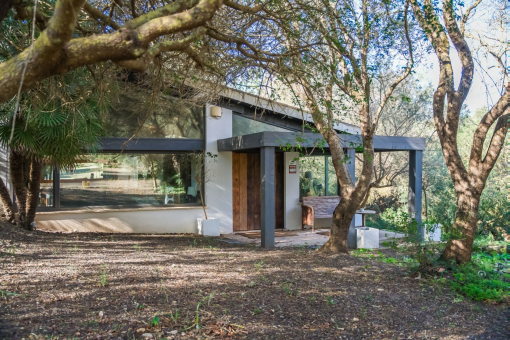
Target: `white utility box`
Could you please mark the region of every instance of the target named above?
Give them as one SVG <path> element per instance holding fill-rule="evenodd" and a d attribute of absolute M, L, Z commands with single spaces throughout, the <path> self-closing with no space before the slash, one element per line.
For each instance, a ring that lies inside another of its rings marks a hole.
<path fill-rule="evenodd" d="M 220 236 L 220 224 L 218 219 L 213 218 L 205 219 L 199 218 L 197 219 L 198 227 L 198 231 L 200 235 L 207 236 Z"/>
<path fill-rule="evenodd" d="M 440 242 L 441 240 L 441 224 L 432 224 L 431 226 L 427 225 L 423 226 L 426 228 L 426 239 L 427 241 Z"/>
<path fill-rule="evenodd" d="M 369 249 L 379 248 L 379 229 L 366 227 L 356 227 L 357 237 L 357 248 L 360 249 L 360 248 Z"/>

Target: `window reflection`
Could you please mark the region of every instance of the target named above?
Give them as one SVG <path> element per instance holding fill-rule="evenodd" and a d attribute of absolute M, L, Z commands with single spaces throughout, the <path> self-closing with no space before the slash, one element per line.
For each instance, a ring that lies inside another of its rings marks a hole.
<path fill-rule="evenodd" d="M 73 171 L 61 171 L 60 177 L 61 207 L 112 206 L 191 204 L 196 204 L 200 202 L 199 194 L 200 190 L 195 179 L 197 167 L 186 154 L 100 154 L 83 156 L 81 161 Z"/>
<path fill-rule="evenodd" d="M 233 136 L 240 136 L 245 135 L 262 132 L 287 132 L 291 131 L 277 126 L 272 125 L 259 121 L 234 114 L 232 117 L 232 128 Z"/>
<path fill-rule="evenodd" d="M 40 185 L 39 201 L 38 206 L 41 207 L 53 207 L 54 203 L 53 190 L 53 166 L 44 165 L 42 169 Z"/>
<path fill-rule="evenodd" d="M 119 94 L 110 104 L 110 109 L 105 114 L 104 127 L 110 137 L 131 137 L 136 133 L 136 137 L 163 138 L 177 138 L 204 139 L 204 120 L 203 107 L 184 102 L 177 98 L 162 94 L 154 96 L 150 90 L 130 84 L 119 84 Z"/>
<path fill-rule="evenodd" d="M 338 183 L 331 158 L 324 156 L 313 156 L 309 157 L 300 157 L 300 197 L 307 196 L 333 196 L 338 195 Z M 328 172 L 326 177 L 326 171 Z"/>

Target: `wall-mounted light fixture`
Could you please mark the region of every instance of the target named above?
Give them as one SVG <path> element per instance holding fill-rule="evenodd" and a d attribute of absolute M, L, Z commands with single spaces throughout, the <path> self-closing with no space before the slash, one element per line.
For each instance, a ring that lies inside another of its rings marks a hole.
<path fill-rule="evenodd" d="M 212 106 L 210 109 L 210 113 L 211 117 L 220 118 L 222 115 L 222 108 L 218 106 Z"/>

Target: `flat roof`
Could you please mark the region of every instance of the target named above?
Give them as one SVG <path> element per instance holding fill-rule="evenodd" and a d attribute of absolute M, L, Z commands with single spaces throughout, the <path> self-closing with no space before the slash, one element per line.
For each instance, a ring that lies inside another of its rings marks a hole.
<path fill-rule="evenodd" d="M 312 148 L 323 144 L 325 149 L 330 149 L 321 134 L 312 133 L 285 132 L 262 132 L 252 134 L 217 140 L 218 151 L 238 151 L 262 148 L 263 147 L 290 147 L 298 145 L 303 148 Z M 404 151 L 423 151 L 426 147 L 426 139 L 419 137 L 403 137 L 381 136 L 374 136 L 374 151 L 379 152 Z M 360 135 L 344 134 L 338 134 L 344 148 L 355 148 L 362 145 Z"/>
<path fill-rule="evenodd" d="M 294 106 L 270 100 L 260 96 L 258 96 L 241 91 L 229 88 L 227 88 L 219 92 L 221 96 L 227 99 L 234 100 L 241 104 L 246 104 L 255 107 L 274 112 L 275 113 L 290 117 L 299 119 L 307 122 L 314 123 L 311 113 Z M 340 131 L 353 134 L 360 133 L 360 128 L 354 125 L 338 121 L 334 123 L 334 129 Z"/>

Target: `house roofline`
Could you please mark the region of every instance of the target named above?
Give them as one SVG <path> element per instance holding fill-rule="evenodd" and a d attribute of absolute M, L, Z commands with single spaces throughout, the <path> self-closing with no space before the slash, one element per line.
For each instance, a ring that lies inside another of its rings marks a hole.
<path fill-rule="evenodd" d="M 305 121 L 313 124 L 314 122 L 311 113 L 305 110 L 283 103 L 275 101 L 256 95 L 230 88 L 226 88 L 218 93 L 223 99 L 236 101 L 239 104 L 243 104 L 262 109 L 263 110 L 268 110 L 278 114 Z M 341 131 L 353 134 L 359 134 L 360 130 L 358 126 L 342 122 L 334 122 L 334 130 Z"/>

